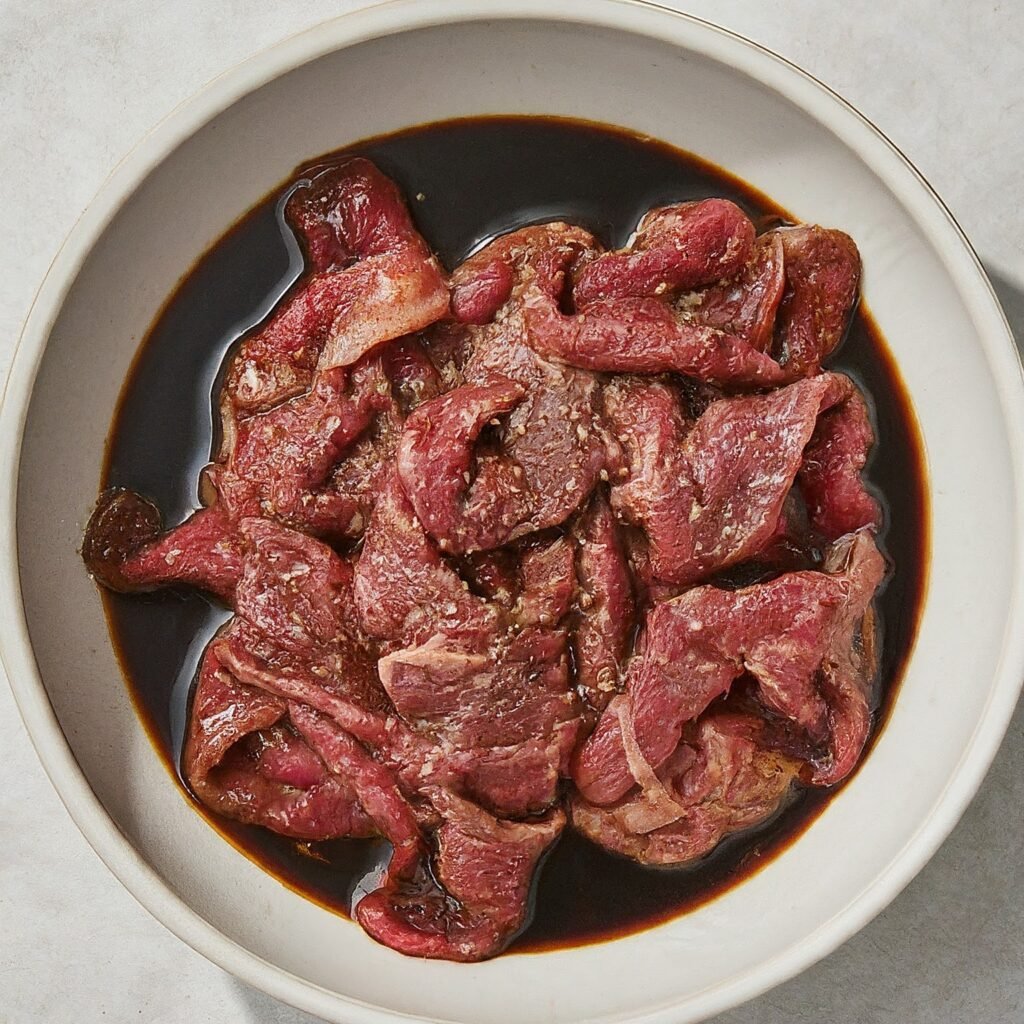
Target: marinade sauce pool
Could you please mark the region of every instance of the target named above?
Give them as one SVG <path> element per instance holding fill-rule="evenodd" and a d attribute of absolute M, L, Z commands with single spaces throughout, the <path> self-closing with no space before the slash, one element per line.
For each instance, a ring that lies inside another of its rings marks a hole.
<path fill-rule="evenodd" d="M 762 227 L 791 215 L 736 178 L 678 149 L 617 128 L 560 119 L 489 117 L 436 123 L 364 141 L 343 151 L 369 156 L 403 189 L 419 229 L 449 269 L 496 234 L 538 221 L 564 220 L 584 226 L 610 248 L 623 245 L 641 216 L 652 206 L 716 196 L 732 199 Z M 262 321 L 303 270 L 301 250 L 282 218 L 287 184 L 268 196 L 201 257 L 165 305 L 140 349 L 113 421 L 103 486 L 127 486 L 156 501 L 171 526 L 197 506 L 197 477 L 212 452 L 214 395 L 225 354 L 240 335 Z M 771 821 L 727 839 L 695 866 L 648 869 L 608 853 L 567 831 L 546 859 L 534 888 L 532 920 L 511 948 L 520 953 L 611 938 L 659 923 L 707 901 L 755 871 L 797 838 L 824 808 L 833 792 L 803 789 Z M 877 442 L 865 475 L 885 509 L 880 541 L 894 568 L 877 601 L 882 637 L 874 739 L 885 721 L 913 643 L 924 589 L 927 547 L 923 459 L 913 414 L 891 356 L 869 315 L 861 308 L 830 366 L 857 380 L 872 407 Z M 194 592 L 165 591 L 139 597 L 104 593 L 109 623 L 132 695 L 158 749 L 178 776 L 189 696 L 202 650 L 229 613 Z M 353 888 L 381 851 L 363 840 L 306 844 L 216 817 L 200 808 L 218 830 L 285 883 L 340 913 L 346 913 Z"/>

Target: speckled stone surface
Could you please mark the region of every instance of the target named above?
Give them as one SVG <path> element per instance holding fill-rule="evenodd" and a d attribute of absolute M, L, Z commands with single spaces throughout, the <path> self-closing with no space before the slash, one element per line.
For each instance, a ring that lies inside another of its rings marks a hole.
<path fill-rule="evenodd" d="M 0 180 L 5 224 L 0 291 L 0 381 L 7 370 L 20 323 L 61 240 L 112 167 L 149 127 L 218 72 L 287 35 L 357 5 L 332 0 L 175 0 L 0 0 Z M 797 62 L 853 102 L 904 150 L 943 196 L 985 260 L 1020 338 L 1024 330 L 1024 2 L 970 0 L 845 0 L 708 0 L 672 5 L 749 35 Z M 144 912 L 101 864 L 62 809 L 31 748 L 5 683 L 0 681 L 0 1016 L 2 1024 L 142 1022 L 149 1024 L 316 1024 L 313 1018 L 290 1009 L 232 979 L 179 942 Z M 717 1024 L 1017 1024 L 1024 1022 L 1024 711 L 1021 706 L 982 790 L 941 851 L 889 909 L 826 960 L 761 998 L 717 1018 Z"/>

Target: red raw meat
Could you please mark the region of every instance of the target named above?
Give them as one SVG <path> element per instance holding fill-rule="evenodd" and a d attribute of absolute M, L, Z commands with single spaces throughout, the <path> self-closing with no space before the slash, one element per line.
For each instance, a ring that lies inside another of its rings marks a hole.
<path fill-rule="evenodd" d="M 659 296 L 671 291 L 686 290 L 714 283 L 735 274 L 748 260 L 754 240 L 754 225 L 736 205 L 724 199 L 708 199 L 697 202 L 677 204 L 652 210 L 640 221 L 634 242 L 624 250 L 602 254 L 582 269 L 573 291 L 577 306 L 582 307 L 598 300 Z"/>
<path fill-rule="evenodd" d="M 366 633 L 400 647 L 421 643 L 438 633 L 452 637 L 489 635 L 501 618 L 500 609 L 470 592 L 458 573 L 444 559 L 431 539 L 426 535 L 397 477 L 393 475 L 377 503 L 355 565 L 355 606 L 361 626 Z"/>
<path fill-rule="evenodd" d="M 573 636 L 578 689 L 591 708 L 601 712 L 617 690 L 620 673 L 634 625 L 635 604 L 628 562 L 609 506 L 603 495 L 597 494 L 577 527 L 577 572 L 580 586 L 578 619 Z"/>
<path fill-rule="evenodd" d="M 288 216 L 302 237 L 310 257 L 312 273 L 300 282 L 267 324 L 242 341 L 229 366 L 222 393 L 222 415 L 225 421 L 266 409 L 308 388 L 315 370 L 349 366 L 381 343 L 419 330 L 446 315 L 450 296 L 439 266 L 413 225 L 396 187 L 367 160 L 355 156 L 318 173 L 308 188 L 298 190 L 287 205 Z"/>
<path fill-rule="evenodd" d="M 777 343 L 781 359 L 792 376 L 807 376 L 817 372 L 824 358 L 832 352 L 843 338 L 857 297 L 861 267 L 860 255 L 853 240 L 841 231 L 805 225 L 777 230 L 783 245 L 786 285 L 777 316 Z"/>
<path fill-rule="evenodd" d="M 764 720 L 748 715 L 720 713 L 707 715 L 688 729 L 686 738 L 659 772 L 641 769 L 641 790 L 612 808 L 594 806 L 578 795 L 571 802 L 571 823 L 595 843 L 645 864 L 677 864 L 693 861 L 711 852 L 726 835 L 762 822 L 777 811 L 800 770 L 800 761 L 761 746 Z"/>
<path fill-rule="evenodd" d="M 554 842 L 565 825 L 565 815 L 558 809 L 542 820 L 525 823 L 502 821 L 448 791 L 439 790 L 431 797 L 444 822 L 436 833 L 437 852 L 429 873 L 425 868 L 410 880 L 392 883 L 366 896 L 356 907 L 356 918 L 366 931 L 379 942 L 408 955 L 462 961 L 486 959 L 503 949 L 524 924 L 532 876 L 545 850 Z"/>
<path fill-rule="evenodd" d="M 197 796 L 215 811 L 249 824 L 259 824 L 296 839 L 311 840 L 372 835 L 375 831 L 347 777 L 331 771 L 289 724 L 285 701 L 238 682 L 211 649 L 204 656 L 193 701 L 184 757 L 185 774 Z"/>
<path fill-rule="evenodd" d="M 629 298 L 592 301 L 575 315 L 562 314 L 556 301 L 536 287 L 525 294 L 523 305 L 528 341 L 537 354 L 572 366 L 595 371 L 656 374 L 672 370 L 713 384 L 734 387 L 765 387 L 783 384 L 794 376 L 767 355 L 739 336 L 691 321 L 660 298 Z"/>
<path fill-rule="evenodd" d="M 758 237 L 749 261 L 739 274 L 721 283 L 680 298 L 677 307 L 687 319 L 735 336 L 759 351 L 771 352 L 777 310 L 785 289 L 784 248 L 779 232 L 774 231 Z"/>
<path fill-rule="evenodd" d="M 474 459 L 474 446 L 483 428 L 497 417 L 511 411 L 524 396 L 524 390 L 507 378 L 495 377 L 485 384 L 463 386 L 425 403 L 409 417 L 398 447 L 397 468 L 402 485 L 423 526 L 444 551 L 458 554 L 502 546 L 511 536 L 516 526 L 528 515 L 521 467 L 495 453 Z"/>
<path fill-rule="evenodd" d="M 86 528 L 81 554 L 91 574 L 107 588 L 123 592 L 138 592 L 181 583 L 209 591 L 231 605 L 242 567 L 242 547 L 234 527 L 218 507 L 199 510 L 179 526 L 161 534 L 161 514 L 152 503 L 131 491 L 114 487 L 102 493 Z"/>
<path fill-rule="evenodd" d="M 867 737 L 867 668 L 853 651 L 854 632 L 884 574 L 884 563 L 868 530 L 841 541 L 825 563 L 830 572 L 794 572 L 735 592 L 700 586 L 653 608 L 648 614 L 641 648 L 626 670 L 624 711 L 609 706 L 596 729 L 576 754 L 573 777 L 584 799 L 603 806 L 622 798 L 636 782 L 623 741 L 621 715 L 628 715 L 640 754 L 653 770 L 659 769 L 678 746 L 685 724 L 700 715 L 714 699 L 728 692 L 733 681 L 747 671 L 758 680 L 760 697 L 773 712 L 800 725 L 814 741 L 831 743 L 829 781 L 837 781 L 842 770 L 851 767 L 850 750 L 859 751 Z M 817 690 L 818 671 L 834 681 Z"/>
<path fill-rule="evenodd" d="M 611 502 L 618 515 L 644 530 L 649 542 L 650 571 L 655 580 L 678 585 L 693 583 L 719 570 L 757 556 L 778 534 L 783 506 L 803 463 L 805 450 L 823 413 L 836 417 L 842 429 L 851 421 L 844 404 L 852 403 L 859 430 L 855 438 L 861 466 L 871 439 L 870 427 L 856 412 L 862 406 L 850 379 L 836 374 L 824 374 L 763 395 L 735 397 L 712 402 L 692 426 L 686 422 L 677 394 L 668 384 L 635 378 L 614 380 L 605 390 L 605 414 L 623 449 L 625 473 L 614 473 Z M 859 466 L 836 466 L 837 458 L 812 463 L 804 487 L 809 486 L 846 532 L 877 523 L 878 510 L 859 479 Z M 840 475 L 845 485 L 841 493 L 818 485 L 825 465 L 829 488 Z M 812 525 L 828 525 L 814 506 L 811 510 Z"/>

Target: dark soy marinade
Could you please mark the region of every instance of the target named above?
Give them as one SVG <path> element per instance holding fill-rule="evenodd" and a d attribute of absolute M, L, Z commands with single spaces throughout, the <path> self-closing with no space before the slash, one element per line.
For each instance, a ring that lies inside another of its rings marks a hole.
<path fill-rule="evenodd" d="M 609 247 L 623 246 L 641 215 L 653 206 L 720 195 L 735 201 L 762 227 L 792 216 L 737 179 L 683 151 L 619 129 L 562 119 L 490 117 L 437 123 L 366 141 L 347 149 L 369 157 L 404 190 L 420 230 L 449 269 L 493 236 L 529 223 L 557 219 L 583 225 Z M 282 216 L 286 185 L 244 217 L 200 259 L 168 301 L 141 347 L 112 424 L 103 486 L 125 486 L 154 500 L 172 525 L 197 506 L 197 479 L 214 446 L 213 409 L 224 357 L 239 336 L 262 320 L 302 272 L 302 254 Z M 646 868 L 602 850 L 568 831 L 546 859 L 535 886 L 532 921 L 511 949 L 528 951 L 585 943 L 633 932 L 694 908 L 751 874 L 800 835 L 829 802 L 830 791 L 800 790 L 771 822 L 725 839 L 714 852 L 696 864 L 679 868 Z M 913 644 L 926 579 L 927 523 L 922 453 L 911 408 L 891 355 L 863 307 L 829 367 L 851 375 L 863 389 L 871 407 L 878 441 L 865 474 L 886 512 L 879 540 L 894 569 L 875 602 L 882 636 L 875 735 L 884 723 Z M 159 751 L 178 774 L 190 690 L 204 646 L 229 613 L 195 592 L 176 591 L 129 597 L 103 591 L 111 630 L 134 699 Z M 352 890 L 381 852 L 380 843 L 344 840 L 309 845 L 208 815 L 212 824 L 241 849 L 293 888 L 338 912 L 346 913 Z"/>

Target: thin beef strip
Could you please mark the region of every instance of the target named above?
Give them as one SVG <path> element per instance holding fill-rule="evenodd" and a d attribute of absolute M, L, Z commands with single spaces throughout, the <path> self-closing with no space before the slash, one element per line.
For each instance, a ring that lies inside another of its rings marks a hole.
<path fill-rule="evenodd" d="M 644 864 L 680 864 L 705 856 L 728 834 L 764 821 L 778 810 L 802 767 L 798 760 L 763 746 L 764 720 L 754 716 L 719 712 L 707 715 L 687 727 L 682 743 L 656 774 L 642 759 L 634 771 L 641 785 L 637 793 L 611 808 L 594 806 L 576 794 L 570 802 L 572 824 L 595 843 Z"/>
<path fill-rule="evenodd" d="M 708 383 L 736 388 L 777 386 L 792 378 L 773 358 L 737 336 L 690 320 L 660 298 L 632 298 L 592 301 L 571 316 L 561 312 L 556 301 L 539 289 L 531 287 L 524 296 L 523 309 L 529 345 L 541 356 L 575 367 L 596 371 L 653 374 L 669 371 L 678 372 Z"/>
<path fill-rule="evenodd" d="M 584 267 L 575 284 L 573 295 L 578 307 L 600 300 L 661 296 L 667 292 L 692 289 L 731 277 L 744 266 L 751 254 L 755 232 L 750 220 L 735 204 L 723 199 L 708 199 L 653 209 L 642 218 L 630 247 L 623 250 L 602 254 Z"/>
<path fill-rule="evenodd" d="M 674 307 L 683 319 L 731 334 L 760 352 L 770 352 L 773 344 L 773 333 L 778 307 L 785 289 L 784 249 L 779 230 L 761 235 L 755 243 L 749 260 L 740 273 L 720 283 L 678 296 Z"/>
<path fill-rule="evenodd" d="M 880 522 L 880 511 L 877 503 L 860 477 L 875 439 L 864 398 L 854 387 L 845 400 L 824 412 L 819 418 L 810 442 L 805 450 L 797 481 L 805 503 L 810 526 L 826 540 L 831 541 L 859 529 L 862 525 Z"/>
<path fill-rule="evenodd" d="M 233 519 L 248 515 L 275 518 L 288 526 L 331 538 L 359 537 L 373 505 L 374 485 L 393 458 L 405 411 L 439 391 L 440 379 L 422 348 L 414 338 L 400 338 L 384 346 L 348 370 L 334 367 L 319 374 L 308 392 L 240 422 L 222 446 L 221 462 L 208 468 L 207 477 Z"/>
<path fill-rule="evenodd" d="M 556 798 L 558 777 L 565 771 L 578 729 L 578 707 L 569 685 L 568 659 L 565 632 L 531 627 L 512 637 L 496 637 L 489 648 L 467 651 L 460 642 L 437 636 L 423 644 L 387 655 L 379 664 L 380 677 L 398 713 L 408 726 L 461 765 L 478 760 L 471 775 L 461 781 L 466 794 L 491 808 L 515 806 L 517 814 L 546 809 Z"/>
<path fill-rule="evenodd" d="M 520 628 L 538 625 L 546 627 L 557 626 L 568 613 L 575 595 L 577 579 L 573 544 L 566 537 L 560 537 L 549 543 L 531 546 L 523 552 L 520 562 L 520 592 L 511 616 Z"/>
<path fill-rule="evenodd" d="M 212 465 L 206 473 L 230 517 L 259 516 L 275 518 L 286 525 L 318 535 L 342 537 L 352 532 L 359 509 L 354 500 L 325 486 L 345 451 L 367 430 L 377 414 L 386 409 L 391 399 L 386 385 L 375 360 L 351 373 L 341 367 L 319 374 L 310 391 L 238 423 L 225 463 Z"/>
<path fill-rule="evenodd" d="M 643 286 L 633 284 L 627 254 L 608 254 L 589 265 L 583 274 L 596 274 L 603 261 L 622 259 L 622 278 L 616 279 L 616 263 L 609 263 L 600 287 L 588 288 L 582 276 L 575 297 L 577 314 L 565 315 L 548 292 L 534 286 L 523 296 L 528 342 L 538 353 L 576 367 L 615 372 L 640 373 L 678 372 L 707 383 L 734 388 L 776 386 L 817 373 L 822 361 L 840 342 L 855 300 L 860 268 L 859 255 L 851 240 L 841 233 L 809 226 L 772 232 L 748 264 L 749 247 L 727 277 L 740 270 L 735 280 L 692 295 L 674 296 L 676 276 L 666 270 L 658 284 L 641 274 Z M 780 296 L 780 247 L 786 287 Z M 769 346 L 772 323 L 777 320 L 778 338 Z M 642 245 L 632 256 L 641 261 L 648 254 Z"/>
<path fill-rule="evenodd" d="M 869 667 L 854 649 L 855 632 L 885 571 L 869 529 L 842 540 L 829 553 L 825 572 L 794 572 L 739 590 L 727 591 L 708 586 L 695 588 L 675 599 L 655 606 L 648 614 L 639 650 L 626 669 L 624 703 L 606 710 L 597 728 L 576 753 L 573 775 L 582 796 L 591 803 L 607 806 L 624 796 L 636 782 L 623 741 L 622 717 L 628 715 L 638 750 L 651 769 L 657 771 L 678 746 L 685 724 L 700 715 L 714 699 L 728 692 L 733 681 L 746 671 L 758 681 L 760 699 L 773 713 L 800 726 L 812 740 L 825 746 L 829 754 L 818 775 L 834 782 L 851 768 L 867 737 L 869 721 L 867 699 Z"/>
<path fill-rule="evenodd" d="M 302 703 L 284 702 L 239 684 L 224 670 L 212 652 L 208 653 L 197 697 L 186 760 L 190 781 L 202 799 L 216 810 L 249 823 L 263 824 L 293 838 L 318 839 L 379 834 L 389 841 L 393 851 L 379 886 L 354 907 L 356 918 L 373 937 L 404 952 L 449 959 L 480 960 L 500 952 L 524 923 L 531 877 L 541 855 L 564 826 L 564 814 L 555 810 L 543 821 L 520 824 L 502 821 L 452 792 L 430 785 L 423 790 L 434 806 L 416 811 L 404 796 L 395 772 L 377 760 L 329 717 Z M 419 822 L 439 819 L 430 844 Z"/>
<path fill-rule="evenodd" d="M 395 185 L 367 160 L 355 156 L 329 167 L 293 195 L 287 207 L 288 218 L 301 234 L 311 261 L 311 272 L 284 301 L 267 324 L 242 342 L 229 365 L 222 392 L 222 414 L 225 422 L 266 409 L 307 389 L 315 371 L 353 365 L 369 350 L 386 341 L 415 332 L 447 314 L 449 293 L 437 263 L 416 231 Z"/>
<path fill-rule="evenodd" d="M 573 636 L 573 642 L 578 690 L 591 708 L 601 712 L 615 693 L 634 624 L 635 602 L 627 558 L 607 499 L 599 491 L 574 529 L 577 545 L 577 573 L 579 581 L 578 611 Z"/>
<path fill-rule="evenodd" d="M 409 417 L 399 444 L 396 465 L 401 482 L 421 522 L 443 551 L 459 554 L 502 546 L 510 539 L 517 526 L 529 517 L 531 501 L 524 485 L 522 468 L 510 459 L 495 453 L 474 460 L 474 445 L 482 429 L 500 415 L 510 412 L 524 398 L 523 388 L 507 378 L 495 376 L 483 384 L 467 384 L 425 403 Z"/>
<path fill-rule="evenodd" d="M 413 877 L 388 878 L 384 886 L 363 898 L 354 910 L 356 918 L 368 934 L 389 947 L 407 955 L 462 961 L 477 961 L 494 955 L 502 950 L 524 925 L 532 877 L 542 856 L 559 835 L 566 821 L 562 810 L 551 811 L 544 819 L 521 823 L 502 821 L 447 790 L 432 790 L 429 795 L 443 822 L 435 834 L 436 854 Z"/>
<path fill-rule="evenodd" d="M 459 323 L 484 325 L 515 312 L 515 305 L 502 309 L 527 280 L 534 280 L 546 292 L 557 295 L 564 287 L 564 271 L 582 268 L 597 252 L 598 244 L 592 235 L 581 228 L 560 221 L 526 227 L 501 235 L 464 261 L 451 275 L 453 317 Z"/>
<path fill-rule="evenodd" d="M 296 728 L 334 774 L 349 781 L 367 815 L 373 822 L 379 834 L 390 842 L 392 849 L 387 874 L 402 877 L 414 869 L 422 853 L 421 837 L 416 815 L 400 790 L 396 776 L 390 769 L 373 758 L 368 751 L 328 717 L 303 704 L 289 702 L 289 714 Z"/>
<path fill-rule="evenodd" d="M 284 701 L 239 682 L 210 648 L 204 656 L 192 705 L 183 764 L 189 784 L 202 802 L 215 811 L 248 824 L 258 824 L 295 839 L 310 840 L 374 835 L 374 823 L 365 813 L 350 782 L 350 772 L 339 773 L 329 768 L 292 727 Z"/>
<path fill-rule="evenodd" d="M 354 601 L 361 628 L 369 635 L 397 648 L 412 646 L 425 641 L 438 633 L 453 637 L 487 637 L 495 629 L 501 617 L 500 609 L 471 592 L 455 570 L 444 559 L 434 543 L 424 531 L 396 475 L 392 475 L 376 505 L 355 565 Z"/>
<path fill-rule="evenodd" d="M 215 640 L 212 650 L 240 682 L 285 700 L 303 703 L 323 713 L 358 741 L 371 746 L 411 793 L 430 783 L 456 787 L 501 813 L 522 814 L 545 809 L 555 799 L 557 782 L 575 738 L 576 706 L 569 691 L 565 636 L 561 631 L 526 629 L 512 636 L 497 627 L 497 619 L 471 633 L 457 627 L 450 638 L 434 633 L 428 642 L 395 653 L 378 662 L 353 620 L 354 582 L 351 566 L 322 543 L 264 520 L 243 520 L 240 529 L 248 544 L 244 575 L 236 590 L 237 616 L 231 627 Z M 451 706 L 456 696 L 465 701 L 462 707 Z M 542 607 L 544 599 L 538 596 L 531 604 Z M 451 623 L 442 617 L 432 627 Z"/>
<path fill-rule="evenodd" d="M 849 579 L 849 590 L 841 612 L 836 621 L 831 644 L 822 663 L 820 689 L 827 708 L 828 736 L 826 754 L 814 762 L 811 782 L 818 786 L 832 785 L 846 778 L 859 761 L 870 732 L 872 711 L 871 700 L 876 668 L 876 631 L 872 600 L 886 574 L 886 565 L 868 530 L 841 537 L 828 549 L 824 566 L 826 572 Z"/>
<path fill-rule="evenodd" d="M 209 591 L 230 605 L 242 570 L 243 547 L 232 524 L 219 507 L 201 509 L 176 528 L 162 534 L 160 512 L 152 503 L 133 492 L 113 487 L 101 495 L 86 527 L 81 553 L 90 573 L 107 588 L 122 592 L 139 592 L 177 584 L 185 584 Z"/>
<path fill-rule="evenodd" d="M 320 375 L 310 392 L 233 425 L 231 437 L 224 443 L 225 462 L 211 465 L 204 473 L 216 504 L 198 511 L 180 525 L 162 534 L 160 511 L 149 501 L 124 488 L 111 488 L 100 497 L 85 531 L 82 553 L 90 572 L 108 588 L 132 593 L 183 582 L 211 592 L 230 604 L 241 567 L 243 544 L 237 533 L 237 521 L 244 517 L 274 517 L 284 524 L 329 537 L 359 536 L 376 496 L 371 468 L 379 475 L 392 459 L 402 421 L 402 407 L 411 408 L 441 387 L 436 371 L 415 339 L 400 339 L 350 371 L 335 369 Z M 347 465 L 346 453 L 355 456 L 354 465 Z M 355 474 L 359 483 L 345 487 Z"/>
<path fill-rule="evenodd" d="M 479 524 L 475 529 L 492 545 L 506 543 L 535 531 L 560 525 L 588 498 L 604 462 L 603 441 L 598 427 L 599 385 L 593 374 L 552 363 L 530 348 L 526 341 L 522 302 L 525 290 L 533 287 L 554 298 L 562 294 L 566 275 L 596 253 L 596 242 L 586 231 L 559 222 L 526 228 L 498 238 L 456 272 L 457 283 L 498 261 L 509 268 L 513 287 L 486 325 L 460 328 L 464 336 L 456 346 L 449 335 L 445 347 L 462 366 L 462 382 L 489 387 L 497 378 L 506 380 L 522 389 L 522 397 L 499 424 L 497 458 L 485 460 L 485 482 L 475 488 L 481 492 L 478 501 L 485 502 L 486 477 L 493 474 L 501 481 L 500 492 L 515 498 L 519 519 L 509 528 L 505 522 Z M 496 506 L 508 518 L 513 514 L 505 501 Z M 465 526 L 457 506 L 449 518 Z M 509 474 L 515 479 L 512 485 L 503 484 Z M 408 469 L 402 480 L 412 478 Z"/>
<path fill-rule="evenodd" d="M 353 573 L 350 564 L 325 545 L 304 534 L 284 528 L 268 520 L 243 519 L 239 529 L 247 544 L 243 573 L 236 592 L 236 617 L 229 628 L 212 641 L 211 649 L 239 681 L 285 699 L 309 704 L 332 715 L 344 728 L 365 742 L 379 742 L 385 739 L 390 702 L 377 677 L 375 652 L 367 645 L 353 617 Z"/>
<path fill-rule="evenodd" d="M 861 270 L 860 254 L 853 240 L 843 232 L 811 225 L 803 225 L 776 231 L 783 245 L 786 285 L 778 311 L 776 334 L 780 360 L 794 376 L 808 376 L 817 372 L 823 359 L 835 349 L 845 333 L 851 311 L 856 302 Z"/>
<path fill-rule="evenodd" d="M 515 272 L 510 260 L 494 255 L 490 255 L 482 261 L 471 258 L 463 263 L 453 272 L 451 280 L 451 316 L 459 324 L 482 325 L 491 321 L 499 308 L 503 305 L 510 295 L 515 283 Z"/>
<path fill-rule="evenodd" d="M 676 585 L 691 584 L 719 570 L 753 558 L 778 535 L 784 506 L 822 413 L 838 417 L 812 450 L 829 450 L 810 466 L 807 481 L 816 500 L 811 513 L 812 526 L 842 524 L 847 532 L 878 522 L 878 508 L 864 490 L 858 474 L 872 440 L 854 384 L 838 374 L 824 374 L 763 395 L 735 397 L 713 402 L 691 427 L 685 420 L 676 392 L 668 384 L 636 378 L 615 380 L 605 389 L 605 414 L 623 449 L 626 471 L 612 474 L 611 504 L 621 518 L 643 529 L 649 541 L 650 572 L 655 580 Z M 827 413 L 850 405 L 852 412 Z M 840 443 L 845 462 L 838 458 Z M 819 483 L 825 476 L 828 490 Z"/>

